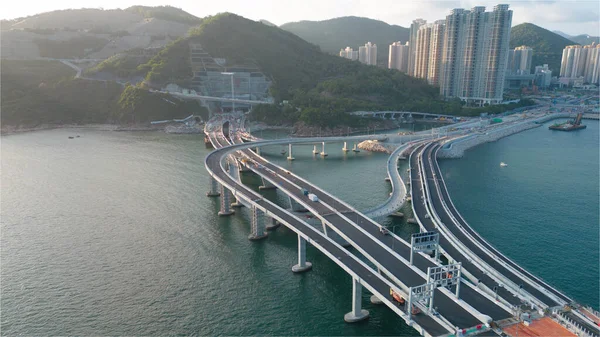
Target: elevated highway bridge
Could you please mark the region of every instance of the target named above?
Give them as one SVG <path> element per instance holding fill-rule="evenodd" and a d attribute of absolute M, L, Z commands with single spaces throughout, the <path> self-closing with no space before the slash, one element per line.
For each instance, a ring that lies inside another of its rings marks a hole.
<path fill-rule="evenodd" d="M 432 201 L 431 190 L 438 187 L 430 182 L 428 177 L 434 177 L 430 167 L 423 164 L 438 142 L 419 140 L 396 150 L 388 162 L 390 179 L 398 174 L 396 163 L 398 156 L 409 146 L 414 150 L 410 156 L 413 209 L 422 231 L 440 235 L 438 249 L 446 254 L 462 276 L 451 280 L 449 271 L 443 286 L 430 275 L 436 270 L 450 270 L 437 259 L 415 249 L 414 242 L 409 243 L 388 232 L 370 218 L 339 199 L 291 172 L 271 163 L 250 149 L 279 144 L 322 143 L 324 152 L 324 142 L 361 141 L 374 136 L 291 139 L 265 141 L 256 139 L 244 131 L 239 119 L 222 115 L 208 122 L 205 131 L 216 150 L 207 156 L 205 164 L 212 178 L 210 195 L 221 195 L 221 215 L 232 214 L 230 198 L 249 207 L 252 214 L 252 232 L 249 239 L 259 239 L 267 236 L 266 226 L 258 220 L 260 213 L 288 227 L 298 234 L 298 263 L 292 270 L 299 272 L 310 269 L 310 264 L 304 260 L 307 241 L 332 259 L 353 277 L 353 309 L 345 318 L 350 322 L 368 317 L 360 302 L 361 288 L 366 287 L 374 296 L 373 301 L 384 303 L 421 334 L 427 336 L 450 335 L 466 335 L 484 332 L 489 335 L 497 334 L 490 329 L 490 322 L 506 320 L 517 313 L 517 309 L 525 304 L 540 311 L 572 302 L 569 298 L 538 280 L 514 264 L 508 271 L 502 268 L 506 261 L 499 265 L 481 259 L 465 250 L 460 241 L 454 238 L 440 218 L 438 211 L 439 204 Z M 289 210 L 266 200 L 243 184 L 237 172 L 241 165 L 259 175 L 265 187 L 276 187 L 289 198 L 291 206 Z M 311 226 L 293 211 L 295 206 L 311 212 L 321 223 L 321 228 Z M 421 313 L 413 316 L 408 305 L 400 306 L 392 299 L 390 288 L 420 309 Z M 395 208 L 394 200 L 405 199 L 407 192 L 401 177 L 394 188 L 397 195 L 386 202 L 390 208 Z M 373 268 L 363 263 L 358 256 L 343 248 L 338 242 L 341 236 L 343 243 L 351 246 L 369 261 Z M 303 191 L 308 191 L 318 197 L 318 202 L 310 201 Z M 223 124 L 228 124 L 228 132 L 224 133 Z"/>

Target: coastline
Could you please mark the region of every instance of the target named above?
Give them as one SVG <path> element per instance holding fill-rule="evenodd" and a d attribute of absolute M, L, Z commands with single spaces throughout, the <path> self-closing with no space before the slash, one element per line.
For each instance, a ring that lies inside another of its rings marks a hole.
<path fill-rule="evenodd" d="M 539 127 L 550 120 L 562 118 L 570 118 L 575 116 L 571 113 L 553 113 L 526 121 L 486 132 L 485 134 L 475 134 L 464 136 L 448 141 L 438 153 L 438 158 L 443 159 L 447 159 L 460 158 L 464 156 L 465 151 L 484 143 L 495 141 L 505 137 L 531 129 Z"/>
<path fill-rule="evenodd" d="M 84 129 L 100 131 L 130 132 L 145 131 L 162 131 L 166 133 L 178 134 L 201 133 L 203 132 L 203 128 L 197 129 L 199 128 L 187 127 L 183 128 L 179 126 L 167 125 L 154 126 L 145 124 L 135 125 L 103 124 L 44 124 L 33 127 L 26 127 L 4 126 L 0 129 L 0 135 L 5 136 L 24 133 L 57 129 Z"/>

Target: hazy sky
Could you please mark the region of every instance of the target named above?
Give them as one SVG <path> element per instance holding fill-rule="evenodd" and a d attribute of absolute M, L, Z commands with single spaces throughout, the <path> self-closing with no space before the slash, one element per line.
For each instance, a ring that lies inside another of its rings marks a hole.
<path fill-rule="evenodd" d="M 321 20 L 350 15 L 367 17 L 407 27 L 413 19 L 420 17 L 431 21 L 444 18 L 451 8 L 470 8 L 476 5 L 483 5 L 491 9 L 496 3 L 508 3 L 513 11 L 513 25 L 525 22 L 530 22 L 551 30 L 559 30 L 572 35 L 587 34 L 596 36 L 600 35 L 600 0 L 577 0 L 541 1 L 523 0 L 519 1 L 455 0 L 433 1 L 398 0 L 265 0 L 229 0 L 221 1 L 209 0 L 199 1 L 171 0 L 167 2 L 163 0 L 57 0 L 53 1 L 2 1 L 0 15 L 4 20 L 58 9 L 81 8 L 124 8 L 134 5 L 146 5 L 150 6 L 169 5 L 181 8 L 190 13 L 200 17 L 223 12 L 232 12 L 254 20 L 265 19 L 278 25 L 291 21 L 310 20 Z"/>

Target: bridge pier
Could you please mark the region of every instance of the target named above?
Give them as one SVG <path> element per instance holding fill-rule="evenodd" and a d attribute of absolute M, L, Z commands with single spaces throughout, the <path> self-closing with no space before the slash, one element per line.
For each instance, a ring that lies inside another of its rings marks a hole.
<path fill-rule="evenodd" d="M 251 227 L 251 233 L 248 237 L 249 240 L 254 241 L 266 238 L 268 234 L 265 230 L 264 217 L 259 213 L 263 213 L 254 206 L 252 206 Z"/>
<path fill-rule="evenodd" d="M 311 263 L 306 261 L 306 240 L 299 235 L 298 236 L 298 264 L 297 264 L 292 267 L 292 271 L 295 273 L 299 273 L 310 270 L 312 268 L 312 264 Z"/>
<path fill-rule="evenodd" d="M 344 142 L 344 145 L 342 149 L 343 152 L 348 152 L 349 150 L 347 147 L 347 142 Z"/>
<path fill-rule="evenodd" d="M 354 143 L 352 151 L 356 153 L 360 152 L 360 151 L 357 147 L 357 145 L 358 144 Z"/>
<path fill-rule="evenodd" d="M 321 154 L 320 152 L 321 157 L 325 157 L 329 155 L 325 152 L 325 142 L 322 142 L 322 149 Z"/>
<path fill-rule="evenodd" d="M 353 292 L 352 307 L 352 311 L 344 315 L 344 320 L 348 323 L 352 323 L 364 320 L 369 317 L 369 311 L 362 308 L 361 304 L 362 298 L 362 286 L 359 281 L 359 280 L 353 277 Z"/>
<path fill-rule="evenodd" d="M 259 186 L 259 190 L 272 189 L 276 189 L 277 187 L 262 177 L 261 178 L 263 185 Z"/>
<path fill-rule="evenodd" d="M 290 204 L 290 209 L 294 212 L 306 212 L 307 210 L 305 207 L 295 201 L 294 199 L 289 196 L 288 195 L 288 199 Z"/>
<path fill-rule="evenodd" d="M 219 216 L 228 216 L 233 214 L 235 212 L 229 207 L 231 206 L 230 199 L 230 191 L 223 185 L 221 185 L 220 211 L 218 213 Z"/>
<path fill-rule="evenodd" d="M 249 169 L 248 169 L 247 165 L 240 161 L 239 160 L 238 166 L 239 172 L 248 172 L 251 170 Z"/>
<path fill-rule="evenodd" d="M 370 298 L 371 305 L 372 304 L 378 305 L 383 303 L 381 299 L 375 295 L 371 295 Z M 377 268 L 377 273 L 380 274 L 381 274 L 380 268 L 378 266 Z"/>
<path fill-rule="evenodd" d="M 210 190 L 205 194 L 209 197 L 216 197 L 220 196 L 218 184 L 215 178 L 214 177 L 210 177 Z"/>
<path fill-rule="evenodd" d="M 281 224 L 274 218 L 271 218 L 271 223 L 266 225 L 266 229 L 267 231 L 274 230 L 279 227 L 280 227 Z"/>
<path fill-rule="evenodd" d="M 291 161 L 295 159 L 292 154 L 292 144 L 288 144 L 288 154 L 289 152 L 287 159 Z"/>
<path fill-rule="evenodd" d="M 319 154 L 319 151 L 317 149 L 317 145 L 314 145 L 314 147 L 312 153 L 316 155 L 317 154 Z"/>
<path fill-rule="evenodd" d="M 256 147 L 255 149 L 255 153 L 260 156 L 261 155 L 260 148 L 261 147 Z"/>
<path fill-rule="evenodd" d="M 229 174 L 235 177 L 238 181 L 239 182 L 241 182 L 241 179 L 240 174 L 237 167 L 236 166 L 237 161 L 236 159 L 232 159 L 228 164 L 228 168 Z M 233 201 L 233 203 L 231 203 L 231 207 L 242 207 L 245 205 L 241 204 L 235 195 L 232 195 Z"/>

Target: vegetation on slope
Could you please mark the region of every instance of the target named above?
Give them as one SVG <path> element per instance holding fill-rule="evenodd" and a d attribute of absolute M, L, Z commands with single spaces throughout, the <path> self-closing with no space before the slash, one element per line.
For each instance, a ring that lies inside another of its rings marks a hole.
<path fill-rule="evenodd" d="M 600 37 L 596 36 L 591 36 L 586 34 L 582 34 L 584 35 L 573 36 L 569 38 L 569 39 L 577 44 L 585 45 L 589 45 L 593 43 L 598 44 L 600 43 Z"/>
<path fill-rule="evenodd" d="M 382 70 L 338 57 L 322 53 L 318 47 L 307 42 L 287 31 L 255 22 L 233 14 L 226 13 L 205 20 L 201 26 L 191 32 L 192 38 L 201 43 L 204 49 L 214 57 L 220 57 L 237 62 L 249 59 L 255 62 L 274 81 L 273 90 L 276 100 L 292 99 L 298 89 L 305 91 L 313 89 L 320 83 L 327 80 L 333 81 L 340 80 L 361 72 L 372 74 L 383 74 Z M 397 78 L 405 78 L 406 83 L 395 83 L 400 87 L 410 82 L 414 86 L 423 88 L 431 88 L 422 81 L 399 74 Z"/>
<path fill-rule="evenodd" d="M 181 101 L 165 94 L 156 93 L 152 93 L 145 89 L 135 86 L 127 85 L 121 93 L 117 103 L 118 107 L 110 116 L 115 120 L 122 123 L 126 122 L 133 123 L 148 122 L 154 120 L 181 118 L 186 117 L 193 113 L 202 115 L 203 119 L 207 119 L 208 115 L 207 111 L 204 107 L 200 107 L 197 101 Z"/>
<path fill-rule="evenodd" d="M 388 52 L 388 47 L 392 42 L 400 41 L 404 44 L 408 39 L 410 29 L 395 25 L 390 25 L 381 21 L 366 18 L 350 16 L 321 21 L 304 21 L 287 23 L 279 27 L 297 35 L 309 42 L 318 45 L 325 52 L 337 55 L 341 49 L 348 46 L 356 50 L 362 45 L 369 41 L 376 44 L 378 48 L 378 63 L 387 64 Z"/>
<path fill-rule="evenodd" d="M 42 124 L 99 123 L 115 122 L 124 123 L 139 123 L 157 119 L 168 119 L 185 117 L 202 110 L 195 102 L 180 101 L 167 95 L 151 93 L 145 90 L 130 86 L 124 88 L 115 82 L 93 81 L 73 78 L 74 71 L 60 62 L 50 61 L 23 61 L 3 60 L 1 66 L 2 79 L 1 94 L 1 122 L 3 127 L 10 126 L 32 127 Z"/>
<path fill-rule="evenodd" d="M 138 70 L 146 74 L 146 81 L 151 85 L 156 85 L 160 86 L 169 83 L 176 83 L 185 86 L 191 80 L 192 74 L 190 59 L 189 54 L 190 52 L 188 39 L 180 38 L 166 46 L 166 47 L 144 64 L 136 68 Z"/>
<path fill-rule="evenodd" d="M 144 75 L 146 74 L 145 70 L 141 66 L 150 60 L 152 56 L 142 53 L 142 49 L 135 49 L 122 54 L 118 54 L 103 61 L 94 67 L 86 70 L 85 74 L 91 74 L 99 72 L 109 72 L 121 78 L 126 78 L 137 75 Z"/>
<path fill-rule="evenodd" d="M 534 51 L 532 59 L 532 67 L 544 64 L 548 64 L 550 69 L 553 70 L 553 74 L 557 74 L 560 70 L 560 65 L 562 56 L 562 52 L 565 46 L 576 44 L 576 43 L 557 34 L 530 23 L 524 23 L 511 28 L 510 48 L 514 48 L 523 45 L 532 47 Z"/>
<path fill-rule="evenodd" d="M 154 7 L 146 6 L 133 6 L 126 9 L 128 11 L 142 15 L 145 18 L 154 18 L 169 21 L 177 22 L 189 25 L 196 25 L 200 23 L 201 19 L 193 15 L 188 13 L 182 9 L 170 6 L 158 6 Z"/>
<path fill-rule="evenodd" d="M 395 70 L 377 68 L 323 53 L 315 46 L 286 31 L 258 23 L 233 14 L 226 13 L 205 20 L 201 26 L 191 32 L 191 38 L 200 43 L 209 54 L 235 62 L 242 61 L 247 58 L 255 62 L 273 81 L 271 92 L 277 101 L 289 100 L 289 107 L 277 108 L 262 108 L 257 114 L 271 121 L 304 121 L 310 124 L 321 124 L 331 126 L 338 124 L 351 124 L 356 121 L 345 112 L 361 110 L 393 110 L 437 112 L 456 115 L 474 113 L 474 110 L 463 108 L 459 100 L 443 101 L 439 96 L 438 88 L 428 85 L 424 80 L 413 78 Z"/>
<path fill-rule="evenodd" d="M 76 37 L 63 41 L 59 40 L 39 39 L 35 40 L 35 42 L 38 46 L 40 51 L 40 56 L 52 58 L 74 58 L 78 57 L 81 58 L 91 52 L 99 50 L 108 43 L 107 39 L 90 36 L 79 36 L 81 37 Z"/>

